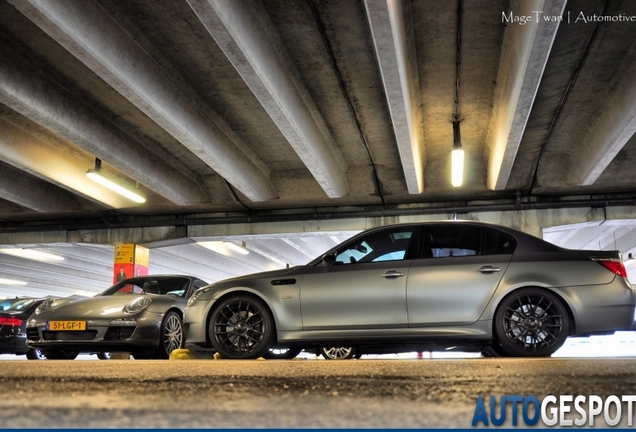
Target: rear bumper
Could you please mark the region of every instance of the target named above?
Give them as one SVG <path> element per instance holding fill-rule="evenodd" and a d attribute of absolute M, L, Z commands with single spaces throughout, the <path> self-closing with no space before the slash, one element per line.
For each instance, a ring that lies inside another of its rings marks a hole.
<path fill-rule="evenodd" d="M 26 334 L 19 334 L 17 335 L 0 335 L 0 354 L 16 354 L 20 355 L 28 353 L 29 348 L 26 343 Z"/>
<path fill-rule="evenodd" d="M 630 330 L 634 327 L 636 308 L 636 291 L 627 281 L 620 277 L 616 277 L 612 283 L 605 285 L 580 286 L 556 289 L 568 303 L 573 315 L 575 326 L 572 330 L 571 336 L 585 336 L 595 334 L 611 333 L 615 331 Z"/>

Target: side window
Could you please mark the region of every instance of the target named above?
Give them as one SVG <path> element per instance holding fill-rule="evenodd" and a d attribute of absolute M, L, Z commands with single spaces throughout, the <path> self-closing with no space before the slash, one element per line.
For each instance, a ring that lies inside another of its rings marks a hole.
<path fill-rule="evenodd" d="M 423 258 L 432 258 L 455 257 L 482 255 L 512 254 L 516 245 L 515 239 L 511 236 L 503 232 L 493 229 L 467 225 L 462 226 L 444 225 L 437 226 L 427 226 L 423 241 Z"/>
<path fill-rule="evenodd" d="M 359 239 L 353 243 L 349 244 L 343 249 L 339 251 L 336 256 L 335 264 L 348 264 L 369 262 L 392 261 L 404 260 L 416 227 L 400 227 L 373 233 Z"/>
<path fill-rule="evenodd" d="M 193 292 L 199 289 L 208 285 L 209 285 L 208 283 L 199 279 L 196 279 L 194 282 Z"/>
<path fill-rule="evenodd" d="M 474 226 L 445 225 L 427 227 L 423 243 L 423 257 L 435 258 L 472 256 L 481 254 L 481 238 L 482 228 Z"/>
<path fill-rule="evenodd" d="M 516 244 L 515 239 L 510 235 L 494 229 L 485 228 L 484 230 L 483 255 L 508 254 L 513 254 Z"/>

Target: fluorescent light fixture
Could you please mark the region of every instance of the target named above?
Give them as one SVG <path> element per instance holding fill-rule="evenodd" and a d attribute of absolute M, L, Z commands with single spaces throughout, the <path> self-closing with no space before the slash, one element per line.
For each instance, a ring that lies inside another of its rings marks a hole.
<path fill-rule="evenodd" d="M 451 180 L 452 186 L 457 187 L 461 186 L 463 182 L 464 160 L 464 152 L 462 148 L 460 134 L 460 122 L 457 120 L 453 122 L 453 149 L 451 155 L 451 166 L 452 174 Z"/>
<path fill-rule="evenodd" d="M 224 255 L 228 255 L 228 252 L 226 247 L 224 246 L 222 241 L 207 241 L 203 242 L 199 242 L 197 243 L 198 245 L 213 251 L 214 252 Z"/>
<path fill-rule="evenodd" d="M 238 253 L 245 255 L 249 254 L 249 252 L 246 247 L 246 243 L 242 241 L 241 245 L 228 241 L 224 241 L 223 244 L 227 247 Z"/>
<path fill-rule="evenodd" d="M 32 249 L 16 248 L 0 248 L 0 253 L 38 261 L 47 262 L 56 262 L 63 261 L 65 258 L 59 255 L 41 251 Z"/>
<path fill-rule="evenodd" d="M 198 242 L 197 244 L 208 249 L 225 256 L 232 256 L 232 252 L 236 252 L 245 255 L 249 253 L 245 246 L 245 241 L 241 245 L 228 241 L 207 241 L 203 242 Z"/>
<path fill-rule="evenodd" d="M 452 186 L 457 187 L 461 186 L 463 183 L 464 157 L 464 150 L 460 148 L 458 149 L 453 149 L 451 157 L 452 161 Z"/>
<path fill-rule="evenodd" d="M 101 160 L 96 158 L 95 163 L 95 169 L 90 169 L 86 172 L 86 176 L 90 179 L 111 190 L 137 203 L 143 203 L 147 200 L 140 195 L 117 183 L 105 177 L 101 172 Z"/>
<path fill-rule="evenodd" d="M 22 286 L 27 285 L 27 282 L 9 279 L 0 278 L 0 284 L 3 285 L 9 285 Z"/>

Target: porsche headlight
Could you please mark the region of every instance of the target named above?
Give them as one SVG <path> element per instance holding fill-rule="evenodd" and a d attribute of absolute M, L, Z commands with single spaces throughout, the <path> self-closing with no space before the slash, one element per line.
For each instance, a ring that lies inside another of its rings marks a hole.
<path fill-rule="evenodd" d="M 137 313 L 142 311 L 150 305 L 152 301 L 149 297 L 144 296 L 142 297 L 138 297 L 133 300 L 122 309 L 126 313 Z"/>
<path fill-rule="evenodd" d="M 208 286 L 206 287 L 200 288 L 200 289 L 194 292 L 190 298 L 187 303 L 187 306 L 191 306 L 197 299 L 200 295 L 210 291 L 213 287 L 214 286 Z"/>
<path fill-rule="evenodd" d="M 38 306 L 34 312 L 34 315 L 37 315 L 47 311 L 52 308 L 55 303 L 55 299 L 47 299 Z"/>

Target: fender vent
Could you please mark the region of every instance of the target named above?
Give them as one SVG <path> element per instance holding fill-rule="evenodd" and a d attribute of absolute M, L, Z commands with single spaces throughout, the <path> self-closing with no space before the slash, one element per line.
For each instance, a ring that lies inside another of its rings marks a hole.
<path fill-rule="evenodd" d="M 272 280 L 270 283 L 275 286 L 286 285 L 292 285 L 296 283 L 296 279 L 282 279 L 278 280 Z"/>

